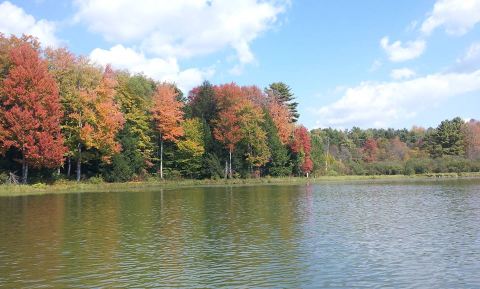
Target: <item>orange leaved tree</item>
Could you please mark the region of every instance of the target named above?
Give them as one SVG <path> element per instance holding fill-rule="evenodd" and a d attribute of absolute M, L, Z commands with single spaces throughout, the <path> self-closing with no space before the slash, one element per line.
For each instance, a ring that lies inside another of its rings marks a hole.
<path fill-rule="evenodd" d="M 215 127 L 213 132 L 216 140 L 222 143 L 227 148 L 229 155 L 229 162 L 227 167 L 225 176 L 232 178 L 232 154 L 238 142 L 240 142 L 243 137 L 238 111 L 242 107 L 241 103 L 243 98 L 243 92 L 241 88 L 234 83 L 230 83 L 215 87 L 215 97 L 219 111 L 217 120 L 214 121 Z"/>
<path fill-rule="evenodd" d="M 105 163 L 110 161 L 111 156 L 121 151 L 121 146 L 116 138 L 117 133 L 123 128 L 124 122 L 124 118 L 117 103 L 114 101 L 116 84 L 115 75 L 110 66 L 106 66 L 103 76 L 99 84 L 95 89 L 90 91 L 86 90 L 79 93 L 79 101 L 80 109 L 71 113 L 70 117 L 78 124 L 79 134 L 77 148 L 77 181 L 81 180 L 82 149 L 97 149 L 102 155 L 102 159 Z"/>
<path fill-rule="evenodd" d="M 160 143 L 160 176 L 163 180 L 163 145 L 164 141 L 169 141 L 176 142 L 183 134 L 182 122 L 183 120 L 183 103 L 176 98 L 178 93 L 173 85 L 166 83 L 162 83 L 157 86 L 157 90 L 153 96 L 153 105 L 152 110 L 153 118 L 157 132 L 159 133 Z"/>
<path fill-rule="evenodd" d="M 282 144 L 284 145 L 288 143 L 292 135 L 294 126 L 291 122 L 292 118 L 291 113 L 289 109 L 285 104 L 280 102 L 275 98 L 270 98 L 268 105 L 268 110 L 278 132 L 278 135 Z"/>
<path fill-rule="evenodd" d="M 303 126 L 297 126 L 294 130 L 292 140 L 290 145 L 292 151 L 296 154 L 298 159 L 299 171 L 304 174 L 308 177 L 309 173 L 313 170 L 313 163 L 311 159 L 311 139 L 308 130 Z"/>

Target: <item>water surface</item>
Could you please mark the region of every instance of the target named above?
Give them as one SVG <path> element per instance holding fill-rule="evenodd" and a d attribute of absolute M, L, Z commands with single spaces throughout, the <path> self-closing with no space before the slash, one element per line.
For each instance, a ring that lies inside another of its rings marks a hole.
<path fill-rule="evenodd" d="M 237 288 L 268 287 L 306 288 L 311 287 L 400 288 L 478 288 L 480 284 L 480 180 L 455 180 L 451 181 L 394 182 L 365 182 L 333 183 L 293 186 L 206 187 L 127 193 L 91 193 L 0 198 L 0 288 L 120 287 L 233 287 Z"/>

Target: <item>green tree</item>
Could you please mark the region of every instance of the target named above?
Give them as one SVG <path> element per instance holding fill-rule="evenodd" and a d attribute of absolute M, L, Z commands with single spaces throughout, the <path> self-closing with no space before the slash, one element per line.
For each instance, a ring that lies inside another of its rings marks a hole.
<path fill-rule="evenodd" d="M 267 174 L 273 176 L 287 176 L 292 173 L 292 169 L 291 165 L 289 161 L 290 157 L 289 157 L 287 148 L 283 145 L 278 134 L 278 131 L 272 118 L 269 113 L 265 111 L 264 114 L 264 120 L 263 127 L 266 133 L 268 146 L 270 151 L 271 156 L 266 166 Z"/>
<path fill-rule="evenodd" d="M 294 101 L 295 97 L 291 90 L 289 86 L 282 82 L 276 82 L 269 85 L 265 90 L 268 96 L 273 97 L 278 101 L 288 106 L 291 116 L 291 122 L 297 122 L 300 115 L 299 114 L 297 109 L 298 103 Z"/>
<path fill-rule="evenodd" d="M 188 98 L 188 106 L 190 109 L 191 116 L 196 118 L 205 119 L 210 126 L 213 120 L 217 117 L 218 110 L 216 101 L 215 100 L 215 93 L 214 88 L 207 80 L 200 86 L 196 87 L 190 91 Z"/>
<path fill-rule="evenodd" d="M 141 74 L 132 76 L 127 73 L 119 73 L 117 76 L 118 85 L 116 89 L 117 93 L 116 97 L 126 122 L 124 128 L 120 133 L 121 139 L 129 144 L 121 142 L 122 147 L 128 146 L 137 152 L 143 160 L 142 165 L 135 168 L 134 172 L 138 174 L 153 166 L 153 162 L 155 149 L 154 136 L 154 132 L 151 123 L 151 116 L 152 96 L 155 91 L 155 82 Z"/>
<path fill-rule="evenodd" d="M 122 151 L 112 157 L 111 162 L 102 165 L 102 173 L 105 179 L 105 180 L 113 182 L 123 182 L 132 180 L 144 173 L 145 167 L 145 160 L 143 154 L 138 148 L 139 138 L 130 132 L 132 131 L 130 128 L 131 124 L 127 123 L 124 128 L 124 129 L 119 132 L 118 139 L 122 147 Z"/>
<path fill-rule="evenodd" d="M 184 120 L 183 125 L 184 135 L 177 143 L 178 150 L 176 160 L 177 166 L 182 174 L 187 177 L 193 178 L 197 178 L 201 175 L 202 161 L 203 161 L 202 157 L 205 151 L 205 147 L 203 135 L 203 127 L 202 122 L 197 118 Z"/>
<path fill-rule="evenodd" d="M 324 145 L 324 140 L 318 130 L 316 130 L 311 132 L 311 158 L 313 162 L 315 175 L 316 174 L 320 174 L 324 172 L 327 166 L 326 163 L 326 153 Z"/>
<path fill-rule="evenodd" d="M 432 157 L 441 157 L 445 155 L 459 156 L 463 156 L 465 153 L 464 132 L 463 128 L 465 124 L 463 120 L 459 116 L 451 120 L 445 120 L 437 127 L 433 133 L 429 138 L 429 150 Z"/>

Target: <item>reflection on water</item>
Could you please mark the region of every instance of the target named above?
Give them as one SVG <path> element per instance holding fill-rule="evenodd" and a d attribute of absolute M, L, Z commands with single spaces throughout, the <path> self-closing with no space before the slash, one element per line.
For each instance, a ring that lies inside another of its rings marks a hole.
<path fill-rule="evenodd" d="M 221 287 L 381 287 L 476 288 L 480 283 L 480 180 L 434 182 L 317 184 L 301 186 L 269 186 L 196 188 L 135 193 L 97 193 L 0 198 L 0 287 L 11 288 L 68 287 L 72 285 L 90 287 Z"/>

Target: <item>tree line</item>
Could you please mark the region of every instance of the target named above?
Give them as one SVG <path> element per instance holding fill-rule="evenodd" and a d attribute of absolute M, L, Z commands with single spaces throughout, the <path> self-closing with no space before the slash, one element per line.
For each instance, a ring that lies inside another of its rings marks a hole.
<path fill-rule="evenodd" d="M 38 40 L 30 36 L 8 37 L 0 34 L 0 181 L 4 182 L 8 173 L 20 174 L 22 182 L 27 183 L 29 176 L 38 181 L 69 179 L 79 180 L 94 178 L 109 181 L 130 181 L 154 178 L 242 178 L 266 176 L 295 176 L 349 174 L 406 174 L 456 170 L 463 171 L 479 171 L 479 123 L 475 121 L 465 122 L 458 118 L 442 122 L 437 129 L 414 128 L 407 130 L 353 128 L 349 130 L 317 129 L 310 131 L 298 123 L 299 116 L 294 95 L 288 85 L 281 82 L 272 83 L 263 90 L 256 86 L 240 86 L 234 83 L 214 85 L 206 81 L 185 94 L 173 83 L 159 82 L 143 75 L 96 65 L 86 57 L 76 55 L 64 48 L 43 50 Z"/>
<path fill-rule="evenodd" d="M 381 175 L 441 173 L 480 172 L 480 122 L 475 120 L 465 121 L 458 117 L 450 120 L 444 120 L 435 128 L 412 127 L 411 129 L 362 129 L 355 127 L 349 130 L 321 129 L 315 129 L 311 131 L 312 150 L 312 159 L 314 163 L 314 172 L 318 174 L 339 175 Z"/>

